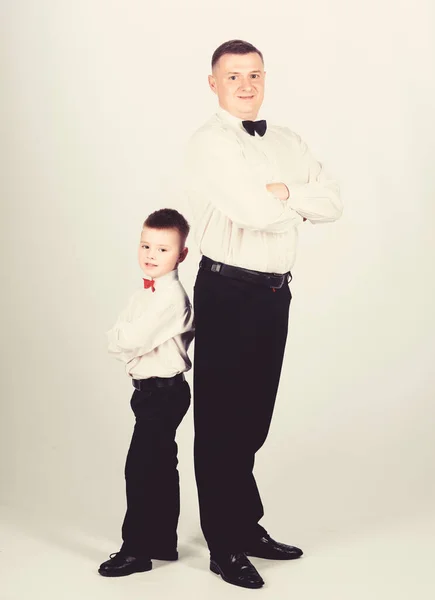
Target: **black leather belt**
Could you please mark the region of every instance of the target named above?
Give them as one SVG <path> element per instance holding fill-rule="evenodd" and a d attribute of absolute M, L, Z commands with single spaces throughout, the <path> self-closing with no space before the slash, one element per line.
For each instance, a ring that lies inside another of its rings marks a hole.
<path fill-rule="evenodd" d="M 215 261 L 203 255 L 200 262 L 200 268 L 206 270 L 216 273 L 223 276 L 244 281 L 255 284 L 265 286 L 271 288 L 278 289 L 282 287 L 285 281 L 291 282 L 292 276 L 290 272 L 282 274 L 260 272 L 239 267 L 229 265 Z"/>
<path fill-rule="evenodd" d="M 132 383 L 134 388 L 139 391 L 150 390 L 158 388 L 162 388 L 171 387 L 178 383 L 185 381 L 185 377 L 183 373 L 181 373 L 169 378 L 155 377 L 144 379 L 137 380 L 132 378 Z"/>

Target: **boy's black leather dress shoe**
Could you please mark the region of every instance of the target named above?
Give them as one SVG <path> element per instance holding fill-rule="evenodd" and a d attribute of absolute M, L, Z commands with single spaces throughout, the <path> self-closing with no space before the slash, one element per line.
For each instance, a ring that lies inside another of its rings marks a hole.
<path fill-rule="evenodd" d="M 231 554 L 226 554 L 217 556 L 211 555 L 210 562 L 210 570 L 215 573 L 221 576 L 224 581 L 231 584 L 247 588 L 261 588 L 264 584 L 263 579 L 244 553 Z"/>
<path fill-rule="evenodd" d="M 178 560 L 178 551 L 176 550 L 153 550 L 151 554 L 151 558 L 156 560 L 165 561 L 174 561 Z"/>
<path fill-rule="evenodd" d="M 108 577 L 115 577 L 126 576 L 138 572 L 144 572 L 152 569 L 152 563 L 149 557 L 137 557 L 129 556 L 120 552 L 110 554 L 110 559 L 101 564 L 98 571 L 100 575 Z"/>
<path fill-rule="evenodd" d="M 274 540 L 267 534 L 250 544 L 246 551 L 246 555 L 267 559 L 278 560 L 290 560 L 299 558 L 303 555 L 303 551 L 296 547 L 280 543 Z"/>

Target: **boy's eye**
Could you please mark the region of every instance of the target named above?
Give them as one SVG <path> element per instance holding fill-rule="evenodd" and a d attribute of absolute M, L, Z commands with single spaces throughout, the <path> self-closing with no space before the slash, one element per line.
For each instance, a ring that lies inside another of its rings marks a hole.
<path fill-rule="evenodd" d="M 159 248 L 160 252 L 166 252 L 166 249 L 161 248 L 160 250 Z"/>
<path fill-rule="evenodd" d="M 237 76 L 234 75 L 230 76 L 230 78 L 231 80 L 235 80 L 237 78 L 235 77 Z"/>

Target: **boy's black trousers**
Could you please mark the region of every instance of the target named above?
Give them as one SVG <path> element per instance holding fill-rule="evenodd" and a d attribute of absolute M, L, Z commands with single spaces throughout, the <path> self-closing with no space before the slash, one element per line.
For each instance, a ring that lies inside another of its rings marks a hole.
<path fill-rule="evenodd" d="M 138 391 L 134 391 L 131 400 L 131 406 L 136 418 L 134 430 L 126 462 L 125 470 L 127 501 L 127 509 L 122 528 L 123 545 L 121 551 L 132 556 L 146 556 L 151 557 L 173 552 L 177 549 L 177 527 L 180 509 L 179 474 L 177 468 L 177 445 L 175 441 L 176 430 L 190 406 L 190 390 L 187 381 L 178 381 L 172 386 Z"/>

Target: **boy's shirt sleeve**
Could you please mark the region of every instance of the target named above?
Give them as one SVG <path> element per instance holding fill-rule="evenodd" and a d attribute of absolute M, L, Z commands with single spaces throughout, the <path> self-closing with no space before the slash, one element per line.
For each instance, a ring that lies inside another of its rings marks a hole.
<path fill-rule="evenodd" d="M 191 310 L 189 306 L 179 307 L 172 303 L 165 306 L 153 306 L 153 310 L 147 310 L 135 318 L 129 320 L 126 310 L 122 313 L 112 329 L 107 332 L 109 344 L 109 352 L 124 362 L 128 362 L 134 358 L 150 352 L 171 338 L 189 331 L 192 327 Z"/>

